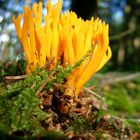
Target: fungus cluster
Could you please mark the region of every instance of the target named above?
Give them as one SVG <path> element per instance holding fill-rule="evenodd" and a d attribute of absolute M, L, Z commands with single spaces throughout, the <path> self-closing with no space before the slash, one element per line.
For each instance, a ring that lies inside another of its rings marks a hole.
<path fill-rule="evenodd" d="M 58 3 L 56 5 L 52 5 L 51 0 L 49 0 L 46 6 L 47 14 L 42 18 L 42 3 L 34 3 L 32 7 L 23 7 L 24 11 L 23 15 L 19 13 L 18 17 L 13 16 L 13 21 L 15 25 L 17 34 L 26 55 L 27 62 L 28 62 L 26 70 L 27 74 L 34 71 L 37 67 L 41 67 L 45 65 L 48 60 L 54 57 L 55 58 L 53 62 L 50 66 L 50 69 L 54 68 L 57 64 L 59 59 L 61 61 L 61 65 L 65 68 L 67 64 L 72 65 L 74 64 L 84 57 L 87 52 L 92 48 L 89 55 L 80 66 L 72 71 L 72 73 L 67 76 L 66 85 L 67 83 L 68 87 L 65 91 L 65 94 L 72 96 L 78 97 L 81 89 L 84 85 L 90 78 L 92 75 L 102 68 L 105 63 L 110 59 L 111 55 L 111 51 L 109 45 L 108 29 L 108 25 L 103 22 L 99 19 L 93 19 L 84 21 L 83 19 L 77 17 L 75 13 L 71 11 L 61 14 L 62 3 L 61 0 L 58 0 Z M 23 18 L 23 24 L 21 22 Z"/>

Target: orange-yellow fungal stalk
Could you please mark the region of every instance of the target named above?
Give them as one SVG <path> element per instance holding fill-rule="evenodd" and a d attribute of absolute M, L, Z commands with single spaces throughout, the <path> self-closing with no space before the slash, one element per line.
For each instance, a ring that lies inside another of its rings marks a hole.
<path fill-rule="evenodd" d="M 48 0 L 46 7 L 47 13 L 44 17 L 44 26 L 42 23 L 42 3 L 40 2 L 39 4 L 35 3 L 33 4 L 32 8 L 24 7 L 24 11 L 23 15 L 19 14 L 17 18 L 13 15 L 13 21 L 15 25 L 17 34 L 25 52 L 28 64 L 26 69 L 27 73 L 33 72 L 38 66 L 41 67 L 45 65 L 47 60 L 55 56 L 55 61 L 51 64 L 51 68 L 55 67 L 60 57 L 63 63 L 62 65 L 64 68 L 67 64 L 72 65 L 83 58 L 86 54 L 91 48 L 93 45 L 93 50 L 80 66 L 78 68 L 74 69 L 72 73 L 68 75 L 66 83 L 68 86 L 64 94 L 72 96 L 78 97 L 80 91 L 84 85 L 90 78 L 94 74 L 103 67 L 106 62 L 110 59 L 111 55 L 111 50 L 109 46 L 108 29 L 108 25 L 103 22 L 99 19 L 90 18 L 92 19 L 84 21 L 82 18 L 77 18 L 77 15 L 73 12 L 68 12 L 61 14 L 62 3 L 61 0 L 58 0 L 58 3 L 56 5 L 52 5 L 51 0 Z M 23 24 L 21 25 L 22 16 L 23 18 Z"/>

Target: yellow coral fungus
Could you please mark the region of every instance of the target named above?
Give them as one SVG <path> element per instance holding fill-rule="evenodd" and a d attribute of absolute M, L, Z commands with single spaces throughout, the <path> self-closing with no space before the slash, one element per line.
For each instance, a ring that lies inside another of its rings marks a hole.
<path fill-rule="evenodd" d="M 65 84 L 69 87 L 66 89 L 64 94 L 72 96 L 78 97 L 81 89 L 94 73 L 101 69 L 106 62 L 110 59 L 111 55 L 111 51 L 109 46 L 108 29 L 108 25 L 98 19 L 91 18 L 91 20 L 86 20 L 85 22 L 82 18 L 77 18 L 77 15 L 73 12 L 67 12 L 63 14 L 60 14 L 62 6 L 61 0 L 58 0 L 58 3 L 56 5 L 52 5 L 51 1 L 49 0 L 46 6 L 47 13 L 44 17 L 44 23 L 46 24 L 42 25 L 42 3 L 40 2 L 39 4 L 35 3 L 33 4 L 32 8 L 24 7 L 24 13 L 22 16 L 20 13 L 16 19 L 13 15 L 13 21 L 15 25 L 19 40 L 21 41 L 23 48 L 25 52 L 28 64 L 27 67 L 27 73 L 33 72 L 37 66 L 41 67 L 45 65 L 47 60 L 55 56 L 55 59 L 51 67 L 55 67 L 60 57 L 63 63 L 61 65 L 65 67 L 66 64 L 73 65 L 85 56 L 85 55 L 91 48 L 93 45 L 93 49 L 90 53 L 87 59 L 76 69 L 68 76 Z M 23 16 L 23 25 L 20 24 Z"/>

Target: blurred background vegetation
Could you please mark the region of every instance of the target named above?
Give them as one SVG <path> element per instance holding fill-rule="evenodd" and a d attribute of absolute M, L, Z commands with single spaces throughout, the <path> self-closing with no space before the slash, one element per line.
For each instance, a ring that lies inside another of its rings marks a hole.
<path fill-rule="evenodd" d="M 139 56 L 140 50 L 140 11 L 139 6 L 140 8 L 140 0 L 132 0 L 134 1 L 128 0 L 88 0 L 88 2 L 85 0 L 63 0 L 63 8 L 62 13 L 68 10 L 72 10 L 76 12 L 78 16 L 84 19 L 88 19 L 92 16 L 96 17 L 100 17 L 101 19 L 106 21 L 110 26 L 110 45 L 112 49 L 113 53 L 112 58 L 107 67 L 109 70 L 130 71 L 136 71 L 140 70 L 140 54 Z M 24 55 L 20 44 L 17 38 L 14 26 L 11 20 L 12 15 L 17 13 L 22 12 L 22 5 L 31 5 L 35 2 L 42 1 L 40 0 L 0 0 L 0 61 L 3 62 L 7 60 L 18 60 L 24 58 Z M 42 0 L 44 8 L 43 13 L 46 13 L 45 9 L 45 5 L 48 0 Z M 57 0 L 52 0 L 53 3 L 56 3 Z"/>
<path fill-rule="evenodd" d="M 140 0 L 87 0 L 63 0 L 63 6 L 62 13 L 68 10 L 72 10 L 76 12 L 78 16 L 83 18 L 84 20 L 88 19 L 92 16 L 99 17 L 104 20 L 109 24 L 110 28 L 110 44 L 112 51 L 112 58 L 100 73 L 94 76 L 87 84 L 87 86 L 94 86 L 98 87 L 94 90 L 102 96 L 104 96 L 108 104 L 110 110 L 113 114 L 122 116 L 122 113 L 125 118 L 127 123 L 131 122 L 133 128 L 140 133 L 140 110 L 139 106 L 140 102 L 140 49 Z M 12 15 L 17 13 L 22 12 L 22 5 L 31 5 L 35 2 L 42 1 L 40 0 L 0 0 L 0 64 L 1 66 L 4 62 L 21 60 L 25 58 L 21 45 L 18 41 L 14 26 L 11 19 Z M 48 0 L 42 0 L 44 8 L 43 13 L 44 14 L 46 13 L 45 9 L 45 5 Z M 8 74 L 12 73 L 11 66 L 7 73 Z M 53 4 L 58 0 L 52 0 Z"/>

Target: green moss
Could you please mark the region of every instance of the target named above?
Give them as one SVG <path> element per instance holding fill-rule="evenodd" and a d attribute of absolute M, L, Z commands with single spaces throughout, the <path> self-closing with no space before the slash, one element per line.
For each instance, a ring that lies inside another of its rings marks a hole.
<path fill-rule="evenodd" d="M 42 85 L 42 84 L 46 83 L 44 88 L 49 91 L 54 85 L 54 83 L 58 83 L 60 84 L 64 83 L 65 80 L 68 74 L 69 74 L 76 68 L 88 57 L 91 50 L 89 50 L 85 56 L 75 64 L 71 66 L 67 65 L 66 65 L 64 69 L 59 63 L 52 71 L 40 69 L 39 68 L 34 72 L 30 74 L 23 80 L 19 80 L 18 82 L 10 84 L 4 88 L 0 88 L 2 92 L 0 95 L 0 131 L 5 132 L 9 134 L 20 132 L 24 133 L 25 137 L 30 135 L 35 136 L 41 136 L 45 135 L 45 129 L 41 124 L 42 121 L 46 123 L 46 121 L 51 114 L 47 114 L 49 113 L 43 111 L 39 108 L 39 104 L 41 104 L 41 102 L 39 98 L 35 95 Z M 7 74 L 3 74 L 4 77 Z M 16 69 L 15 67 L 11 70 Z"/>

